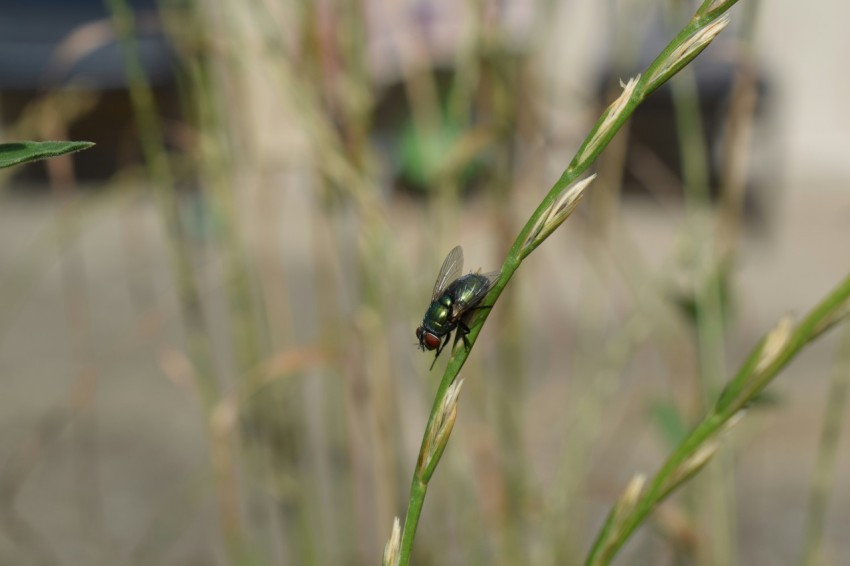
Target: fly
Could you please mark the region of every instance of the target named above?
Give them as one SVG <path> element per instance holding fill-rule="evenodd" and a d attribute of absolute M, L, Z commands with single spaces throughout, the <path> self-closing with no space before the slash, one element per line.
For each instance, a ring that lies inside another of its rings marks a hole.
<path fill-rule="evenodd" d="M 463 252 L 461 246 L 457 246 L 449 252 L 440 269 L 432 294 L 431 302 L 423 318 L 422 323 L 416 330 L 419 348 L 423 350 L 436 350 L 433 366 L 441 352 L 448 342 L 452 331 L 456 329 L 455 342 L 459 339 L 466 341 L 466 334 L 470 333 L 468 314 L 477 308 L 478 304 L 492 287 L 500 275 L 499 271 L 482 274 L 478 272 L 460 276 L 463 268 Z"/>

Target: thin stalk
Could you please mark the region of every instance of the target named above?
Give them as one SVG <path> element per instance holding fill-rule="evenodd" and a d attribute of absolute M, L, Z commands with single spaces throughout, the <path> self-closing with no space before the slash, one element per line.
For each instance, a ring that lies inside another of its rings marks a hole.
<path fill-rule="evenodd" d="M 139 136 L 144 157 L 150 176 L 157 209 L 164 226 L 170 261 L 176 279 L 182 312 L 187 328 L 189 345 L 198 375 L 203 378 L 199 382 L 206 406 L 211 406 L 217 397 L 217 389 L 212 378 L 212 362 L 206 335 L 206 325 L 200 309 L 200 294 L 192 273 L 191 255 L 185 242 L 179 215 L 179 207 L 172 170 L 164 150 L 162 126 L 157 115 L 153 94 L 140 63 L 138 43 L 134 34 L 134 17 L 125 0 L 107 0 L 107 7 L 111 12 L 123 59 L 132 106 L 139 129 Z"/>
<path fill-rule="evenodd" d="M 551 234 L 567 216 L 561 213 L 563 197 L 568 196 L 570 187 L 586 172 L 643 100 L 697 56 L 728 23 L 728 18 L 724 15 L 738 0 L 705 0 L 690 21 L 649 66 L 644 73 L 624 86 L 624 92 L 600 117 L 563 174 L 552 187 L 521 230 L 502 265 L 501 274 L 490 292 L 481 303 L 483 307 L 493 306 L 524 259 Z M 436 452 L 431 441 L 444 416 L 446 395 L 453 390 L 453 385 L 471 350 L 491 309 L 481 308 L 468 336 L 468 346 L 459 348 L 453 352 L 438 388 L 426 428 L 417 465 L 413 476 L 407 513 L 401 538 L 398 564 L 403 566 L 409 564 L 416 531 L 429 481 L 445 447 L 450 429 Z"/>
<path fill-rule="evenodd" d="M 822 548 L 825 522 L 829 502 L 834 487 L 836 471 L 836 462 L 842 426 L 850 392 L 850 326 L 846 326 L 839 344 L 836 367 L 829 389 L 815 468 L 810 490 L 804 555 L 800 563 L 806 566 L 815 566 L 823 563 Z"/>
<path fill-rule="evenodd" d="M 752 401 L 801 350 L 831 327 L 850 314 L 850 275 L 798 324 L 792 328 L 788 319 L 784 320 L 754 348 L 736 375 L 729 381 L 713 406 L 703 419 L 679 445 L 643 491 L 626 506 L 619 505 L 612 510 L 591 549 L 585 562 L 587 566 L 607 565 L 629 537 L 655 507 L 677 488 L 701 470 L 717 449 L 717 438 L 742 412 Z"/>
<path fill-rule="evenodd" d="M 716 392 L 725 369 L 724 327 L 723 304 L 721 294 L 721 265 L 717 258 L 710 219 L 706 214 L 710 207 L 708 151 L 705 141 L 704 126 L 700 110 L 699 94 L 695 74 L 687 68 L 677 81 L 671 84 L 672 99 L 675 112 L 682 163 L 685 199 L 693 230 L 694 267 L 692 271 L 692 282 L 694 293 L 696 342 L 698 365 L 699 408 L 701 412 Z M 729 503 L 730 495 L 734 490 L 733 475 L 729 473 L 732 459 L 724 457 L 719 462 L 720 468 L 715 467 L 708 471 L 704 489 L 695 494 L 701 506 L 708 508 L 712 544 L 699 546 L 702 555 L 698 563 L 708 563 L 720 566 L 731 563 L 734 550 L 735 517 Z"/>
<path fill-rule="evenodd" d="M 157 113 L 153 93 L 140 63 L 139 48 L 134 29 L 134 15 L 126 0 L 107 0 L 106 5 L 111 14 L 123 60 L 131 102 L 138 127 L 142 149 L 150 177 L 158 213 L 164 226 L 170 262 L 178 290 L 180 310 L 186 329 L 188 347 L 194 367 L 202 403 L 207 414 L 212 415 L 219 400 L 219 386 L 216 380 L 207 324 L 203 311 L 197 282 L 194 278 L 191 252 L 183 232 L 174 175 L 163 145 L 164 138 L 162 125 Z M 244 553 L 245 530 L 242 514 L 242 496 L 229 431 L 210 430 L 211 462 L 217 481 L 219 501 L 219 517 L 230 557 L 236 562 Z"/>

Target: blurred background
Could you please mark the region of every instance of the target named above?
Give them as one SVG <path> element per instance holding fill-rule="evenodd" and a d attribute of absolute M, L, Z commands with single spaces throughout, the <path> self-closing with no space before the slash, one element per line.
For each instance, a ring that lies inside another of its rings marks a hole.
<path fill-rule="evenodd" d="M 455 244 L 464 246 L 467 269 L 497 269 L 520 228 L 566 165 L 601 111 L 686 23 L 696 3 L 652 0 L 382 0 L 293 2 L 285 0 L 5 0 L 0 3 L 0 105 L 1 139 L 78 139 L 98 143 L 80 154 L 2 171 L 0 220 L 0 564 L 85 565 L 274 565 L 377 564 L 395 515 L 403 517 L 419 444 L 446 354 L 429 373 L 432 356 L 413 347 L 441 260 Z M 742 0 L 732 11 L 732 24 L 685 72 L 650 97 L 598 161 L 598 178 L 575 215 L 523 264 L 494 309 L 462 374 L 466 378 L 455 432 L 429 490 L 414 552 L 415 564 L 580 564 L 604 517 L 634 473 L 653 473 L 765 332 L 787 313 L 803 314 L 847 274 L 850 263 L 850 122 L 845 3 Z M 619 564 L 850 564 L 850 420 L 837 401 L 846 398 L 848 331 L 840 328 L 803 352 L 733 430 L 709 468 L 661 507 L 624 549 Z"/>

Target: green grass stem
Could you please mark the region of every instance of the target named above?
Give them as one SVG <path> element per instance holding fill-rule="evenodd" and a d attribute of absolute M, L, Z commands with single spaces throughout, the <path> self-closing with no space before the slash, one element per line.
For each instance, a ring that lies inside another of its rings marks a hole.
<path fill-rule="evenodd" d="M 521 230 L 502 265 L 500 277 L 489 294 L 482 302 L 482 307 L 493 306 L 522 262 L 554 229 L 565 218 L 558 215 L 562 207 L 569 207 L 570 203 L 563 203 L 563 198 L 571 186 L 583 176 L 643 100 L 697 56 L 728 23 L 728 18 L 724 15 L 738 0 L 706 0 L 688 23 L 639 77 L 625 85 L 623 93 L 600 117 L 566 169 L 547 194 Z M 468 348 L 461 347 L 453 352 L 438 388 L 426 428 L 420 453 L 420 462 L 429 449 L 428 440 L 437 421 L 446 396 L 464 364 L 491 309 L 481 308 L 468 336 Z M 440 458 L 437 454 L 431 462 L 430 473 L 425 476 L 423 466 L 417 466 L 412 481 L 407 515 L 404 524 L 400 543 L 399 564 L 403 566 L 409 564 L 414 540 L 430 475 Z M 548 229 L 546 222 L 550 217 L 555 225 Z"/>
<path fill-rule="evenodd" d="M 848 397 L 850 393 L 850 326 L 845 326 L 839 343 L 835 371 L 829 387 L 815 466 L 810 491 L 804 552 L 801 562 L 804 566 L 815 566 L 823 563 L 823 540 L 828 506 L 835 483 L 837 458 L 843 420 L 846 413 Z"/>
<path fill-rule="evenodd" d="M 585 562 L 587 566 L 607 565 L 629 537 L 655 507 L 674 490 L 700 470 L 714 453 L 718 436 L 732 419 L 741 413 L 753 400 L 800 351 L 834 324 L 847 317 L 850 306 L 850 275 L 799 323 L 793 329 L 786 318 L 754 348 L 735 376 L 730 380 L 712 408 L 673 452 L 636 501 L 626 509 L 618 506 L 610 513 Z"/>

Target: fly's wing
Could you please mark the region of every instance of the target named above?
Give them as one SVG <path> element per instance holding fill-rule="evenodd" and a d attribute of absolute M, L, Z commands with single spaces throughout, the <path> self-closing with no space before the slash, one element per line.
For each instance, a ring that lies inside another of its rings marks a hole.
<path fill-rule="evenodd" d="M 432 295 L 432 302 L 440 296 L 447 285 L 459 277 L 462 271 L 463 265 L 463 252 L 461 246 L 456 246 L 449 252 L 442 265 L 436 280 Z"/>
<path fill-rule="evenodd" d="M 490 290 L 501 275 L 501 270 L 476 275 L 486 278 L 486 283 L 481 286 L 475 293 L 464 299 L 466 300 L 457 302 L 453 307 L 453 315 L 456 317 L 460 316 L 467 310 L 474 306 L 485 297 Z"/>

